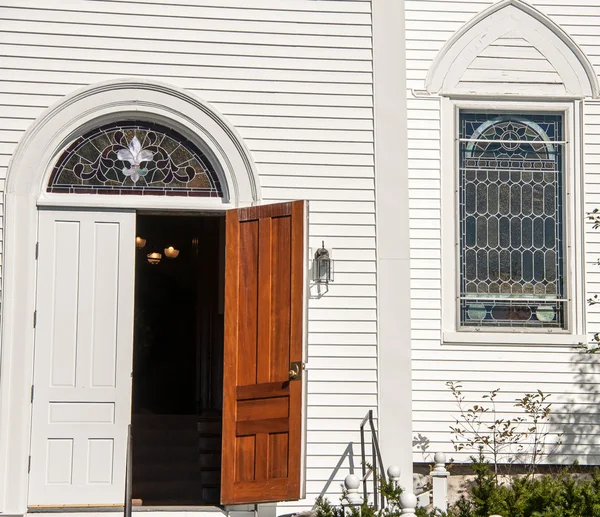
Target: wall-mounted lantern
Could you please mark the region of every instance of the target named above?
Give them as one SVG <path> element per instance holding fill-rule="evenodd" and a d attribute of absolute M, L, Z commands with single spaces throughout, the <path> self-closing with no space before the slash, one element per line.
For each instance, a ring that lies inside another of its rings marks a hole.
<path fill-rule="evenodd" d="M 323 240 L 322 247 L 315 252 L 313 263 L 313 279 L 316 284 L 327 284 L 333 280 L 333 261 L 330 256 L 330 252 L 325 248 Z"/>

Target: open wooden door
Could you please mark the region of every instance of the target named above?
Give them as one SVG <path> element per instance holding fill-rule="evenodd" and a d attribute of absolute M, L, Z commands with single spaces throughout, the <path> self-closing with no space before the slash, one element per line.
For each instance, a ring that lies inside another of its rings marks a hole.
<path fill-rule="evenodd" d="M 301 475 L 302 461 L 302 378 L 304 263 L 305 258 L 304 231 L 306 212 L 304 201 L 291 202 L 232 210 L 227 213 L 226 232 L 225 321 L 223 430 L 221 504 L 295 500 L 302 497 Z"/>
<path fill-rule="evenodd" d="M 31 453 L 30 462 L 29 507 L 119 505 L 123 503 L 125 475 L 127 430 L 130 419 L 134 290 L 135 211 L 40 210 L 39 219 L 39 242 L 35 347 Z"/>

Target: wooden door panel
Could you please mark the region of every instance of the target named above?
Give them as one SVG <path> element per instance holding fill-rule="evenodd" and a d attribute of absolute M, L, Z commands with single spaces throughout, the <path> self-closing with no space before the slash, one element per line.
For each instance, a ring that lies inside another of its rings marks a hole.
<path fill-rule="evenodd" d="M 299 201 L 229 211 L 227 217 L 224 390 L 223 444 L 221 500 L 222 504 L 292 500 L 301 498 L 301 458 L 302 380 L 289 380 L 290 362 L 302 361 L 303 293 L 305 202 Z"/>

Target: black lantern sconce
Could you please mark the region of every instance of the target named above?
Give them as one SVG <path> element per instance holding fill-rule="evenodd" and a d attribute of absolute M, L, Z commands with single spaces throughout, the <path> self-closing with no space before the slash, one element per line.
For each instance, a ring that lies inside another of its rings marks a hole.
<path fill-rule="evenodd" d="M 324 240 L 322 243 L 322 247 L 315 252 L 313 263 L 313 279 L 316 284 L 322 284 L 327 285 L 328 283 L 333 281 L 333 260 L 330 256 L 330 252 L 324 247 Z"/>

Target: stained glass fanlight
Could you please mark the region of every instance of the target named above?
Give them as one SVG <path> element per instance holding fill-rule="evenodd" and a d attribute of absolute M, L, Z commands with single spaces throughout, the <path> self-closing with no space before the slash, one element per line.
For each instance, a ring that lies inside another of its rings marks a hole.
<path fill-rule="evenodd" d="M 193 143 L 174 130 L 158 124 L 138 121 L 126 121 L 105 125 L 94 129 L 75 140 L 60 157 L 51 175 L 47 190 L 54 193 L 126 194 L 176 196 L 223 197 L 220 180 L 213 165 L 204 152 Z"/>
<path fill-rule="evenodd" d="M 468 327 L 565 327 L 565 302 L 563 236 L 563 159 L 562 114 L 544 114 L 518 115 L 462 112 L 460 118 L 460 153 L 459 186 L 460 303 L 461 325 Z"/>

